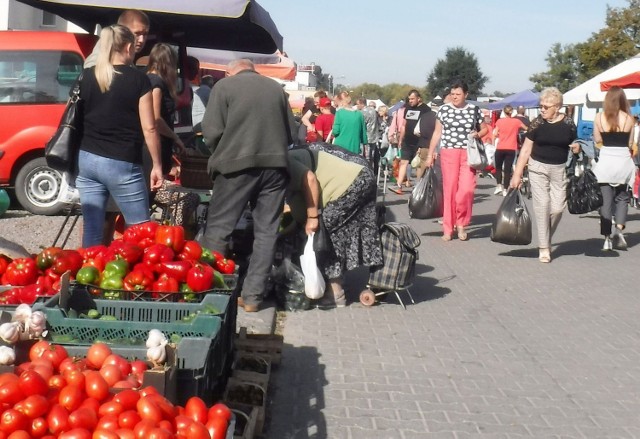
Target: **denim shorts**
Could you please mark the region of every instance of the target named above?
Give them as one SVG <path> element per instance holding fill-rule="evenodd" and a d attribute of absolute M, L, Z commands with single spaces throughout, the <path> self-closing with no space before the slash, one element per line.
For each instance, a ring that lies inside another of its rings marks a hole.
<path fill-rule="evenodd" d="M 84 223 L 83 240 L 84 247 L 102 243 L 103 228 L 105 217 L 105 209 L 110 195 L 112 196 L 123 215 L 128 226 L 149 221 L 150 215 L 148 193 L 145 183 L 141 165 L 100 156 L 86 151 L 81 150 L 79 154 L 78 167 L 78 174 L 76 182 L 80 195 Z"/>

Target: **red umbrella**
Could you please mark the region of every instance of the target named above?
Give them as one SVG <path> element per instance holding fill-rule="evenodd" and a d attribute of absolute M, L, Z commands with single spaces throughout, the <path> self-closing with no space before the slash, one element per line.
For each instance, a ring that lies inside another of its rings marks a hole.
<path fill-rule="evenodd" d="M 617 86 L 624 89 L 636 88 L 640 88 L 640 72 L 634 72 L 618 78 L 601 82 L 600 85 L 601 91 L 608 91 L 612 87 Z"/>

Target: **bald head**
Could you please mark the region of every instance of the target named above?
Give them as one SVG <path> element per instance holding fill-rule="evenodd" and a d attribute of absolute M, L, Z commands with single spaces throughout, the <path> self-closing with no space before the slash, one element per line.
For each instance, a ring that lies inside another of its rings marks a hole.
<path fill-rule="evenodd" d="M 525 107 L 521 105 L 517 107 L 517 114 L 520 115 L 524 115 L 525 113 Z"/>
<path fill-rule="evenodd" d="M 243 70 L 248 70 L 255 71 L 254 63 L 248 59 L 238 59 L 232 61 L 228 63 L 227 67 L 226 72 L 228 76 L 232 76 Z"/>

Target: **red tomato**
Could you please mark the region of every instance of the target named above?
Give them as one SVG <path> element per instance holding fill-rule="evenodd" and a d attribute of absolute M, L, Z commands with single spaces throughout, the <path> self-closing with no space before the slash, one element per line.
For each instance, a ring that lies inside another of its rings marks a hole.
<path fill-rule="evenodd" d="M 89 349 L 86 356 L 88 366 L 94 369 L 100 369 L 108 356 L 112 354 L 111 348 L 104 343 L 98 342 L 100 343 L 94 343 Z"/>
<path fill-rule="evenodd" d="M 51 388 L 56 389 L 60 389 L 66 386 L 67 384 L 66 380 L 63 376 L 59 375 L 53 375 L 48 381 L 48 386 Z"/>
<path fill-rule="evenodd" d="M 25 397 L 21 390 L 17 379 L 14 381 L 8 381 L 4 384 L 0 386 L 0 403 L 6 403 L 12 405 L 20 401 Z"/>
<path fill-rule="evenodd" d="M 153 430 L 157 425 L 156 423 L 148 419 L 144 419 L 137 423 L 133 431 L 135 439 L 147 439 L 151 430 Z"/>
<path fill-rule="evenodd" d="M 141 421 L 140 415 L 134 410 L 127 410 L 119 414 L 118 419 L 118 423 L 119 427 L 124 428 L 134 429 L 137 424 Z"/>
<path fill-rule="evenodd" d="M 96 427 L 96 429 L 108 430 L 109 431 L 114 431 L 120 427 L 118 421 L 118 417 L 112 415 L 108 415 L 100 418 Z"/>
<path fill-rule="evenodd" d="M 148 439 L 174 439 L 174 435 L 169 431 L 163 428 L 156 427 L 149 432 Z"/>
<path fill-rule="evenodd" d="M 79 428 L 86 429 L 92 431 L 96 426 L 98 422 L 98 418 L 96 412 L 86 407 L 82 407 L 69 414 L 69 418 L 68 419 L 70 428 L 75 429 Z"/>
<path fill-rule="evenodd" d="M 100 372 L 90 371 L 86 377 L 85 391 L 88 396 L 102 402 L 110 395 L 109 390 L 109 385 L 103 377 Z"/>
<path fill-rule="evenodd" d="M 216 417 L 221 417 L 228 422 L 230 422 L 233 416 L 232 412 L 226 405 L 221 403 L 217 403 L 210 408 L 208 412 L 208 421 Z"/>
<path fill-rule="evenodd" d="M 74 428 L 74 429 L 67 431 L 63 433 L 58 436 L 59 439 L 91 439 L 92 434 L 89 430 L 81 428 Z"/>
<path fill-rule="evenodd" d="M 188 399 L 185 405 L 185 415 L 189 417 L 195 421 L 202 423 L 206 423 L 208 419 L 208 412 L 207 407 L 203 400 L 196 396 L 195 396 Z"/>
<path fill-rule="evenodd" d="M 31 439 L 30 435 L 27 431 L 23 430 L 19 430 L 10 434 L 7 438 L 8 439 Z"/>
<path fill-rule="evenodd" d="M 115 389 L 134 389 L 138 387 L 138 383 L 134 383 L 130 380 L 128 379 L 126 380 L 122 380 L 118 381 L 114 384 L 111 387 Z"/>
<path fill-rule="evenodd" d="M 54 368 L 57 369 L 64 359 L 68 357 L 68 353 L 64 347 L 60 345 L 51 344 L 47 341 L 41 340 L 33 345 L 30 349 L 29 353 L 29 357 L 32 362 L 40 359 L 49 360 Z"/>
<path fill-rule="evenodd" d="M 45 418 L 42 417 L 38 418 L 32 419 L 30 431 L 32 437 L 38 438 L 44 436 L 48 431 L 48 425 Z"/>
<path fill-rule="evenodd" d="M 54 370 L 53 366 L 50 361 L 42 359 L 31 362 L 26 362 L 21 364 L 16 367 L 14 371 L 16 375 L 20 376 L 24 372 L 28 370 L 32 370 L 36 372 L 46 380 L 48 380 L 53 374 Z"/>
<path fill-rule="evenodd" d="M 115 354 L 111 354 L 104 361 L 103 365 L 113 365 L 117 366 L 120 370 L 122 378 L 128 376 L 131 372 L 131 364 L 126 359 L 119 355 Z"/>
<path fill-rule="evenodd" d="M 121 404 L 124 410 L 135 410 L 137 402 L 140 398 L 140 394 L 136 391 L 127 389 L 120 392 L 115 395 L 112 400 Z"/>
<path fill-rule="evenodd" d="M 14 373 L 7 372 L 0 375 L 0 386 L 1 386 L 9 382 L 17 382 L 18 380 L 18 376 Z"/>
<path fill-rule="evenodd" d="M 103 365 L 99 371 L 100 374 L 108 384 L 109 386 L 113 386 L 116 383 L 122 380 L 122 374 L 120 368 L 116 365 Z"/>
<path fill-rule="evenodd" d="M 83 390 L 80 387 L 72 385 L 68 385 L 61 389 L 58 399 L 58 403 L 70 412 L 78 408 L 81 404 L 85 397 Z"/>
<path fill-rule="evenodd" d="M 187 429 L 185 436 L 191 439 L 210 439 L 211 437 L 209 432 L 205 425 L 200 422 L 194 421 Z M 226 437 L 226 427 L 224 430 L 224 435 L 220 437 L 223 439 Z"/>
<path fill-rule="evenodd" d="M 211 439 L 222 439 L 226 438 L 226 434 L 228 426 L 227 421 L 221 417 L 214 417 L 208 421 L 206 425 L 206 428 Z"/>
<path fill-rule="evenodd" d="M 68 370 L 75 370 L 84 371 L 87 366 L 85 358 L 67 357 L 60 364 L 58 370 L 62 374 Z"/>
<path fill-rule="evenodd" d="M 147 363 L 145 361 L 139 360 L 135 360 L 130 363 L 131 369 L 131 373 L 136 374 L 136 375 L 144 373 L 149 368 Z"/>
<path fill-rule="evenodd" d="M 79 408 L 85 407 L 91 409 L 92 411 L 97 413 L 101 404 L 99 401 L 94 398 L 88 397 L 81 403 L 81 404 Z"/>
<path fill-rule="evenodd" d="M 163 413 L 161 409 L 155 401 L 149 396 L 146 396 L 139 399 L 136 405 L 137 411 L 140 416 L 142 420 L 149 420 L 157 424 L 159 422 L 163 419 Z"/>
<path fill-rule="evenodd" d="M 50 405 L 48 399 L 41 395 L 31 395 L 26 398 L 13 407 L 25 414 L 28 418 L 32 419 L 41 417 L 45 415 L 48 411 Z"/>
<path fill-rule="evenodd" d="M 190 417 L 183 415 L 177 415 L 174 420 L 174 422 L 176 429 L 176 433 L 179 434 L 186 434 L 187 429 L 194 421 Z"/>
<path fill-rule="evenodd" d="M 133 431 L 129 429 L 119 429 L 114 432 L 118 435 L 119 439 L 136 439 L 136 436 L 135 436 Z"/>
<path fill-rule="evenodd" d="M 91 439 L 120 439 L 120 435 L 119 437 L 115 432 L 105 429 L 98 429 L 92 433 Z"/>
<path fill-rule="evenodd" d="M 112 401 L 105 402 L 100 406 L 98 410 L 98 414 L 102 417 L 103 416 L 111 415 L 118 416 L 124 411 L 121 404 L 117 402 L 112 400 Z"/>
<path fill-rule="evenodd" d="M 158 392 L 156 388 L 152 386 L 148 386 L 139 390 L 140 397 L 143 397 L 154 394 L 158 394 Z"/>
<path fill-rule="evenodd" d="M 170 421 L 165 419 L 158 423 L 158 428 L 161 428 L 166 430 L 172 433 L 173 434 L 175 433 L 175 429 L 173 423 Z"/>
<path fill-rule="evenodd" d="M 46 395 L 49 389 L 47 381 L 43 378 L 40 374 L 33 370 L 27 370 L 20 375 L 18 383 L 21 391 L 25 396 L 38 395 Z"/>
<path fill-rule="evenodd" d="M 83 371 L 75 370 L 69 370 L 63 374 L 63 376 L 68 385 L 72 385 L 76 386 L 80 388 L 85 388 L 85 379 L 86 381 L 85 375 Z"/>
<path fill-rule="evenodd" d="M 109 430 L 103 429 L 98 429 L 93 432 L 92 439 L 120 439 L 120 436 L 114 432 Z"/>
<path fill-rule="evenodd" d="M 0 417 L 0 428 L 4 433 L 9 434 L 15 431 L 20 430 L 29 431 L 31 424 L 31 420 L 27 416 L 20 412 L 14 409 L 6 409 Z"/>
<path fill-rule="evenodd" d="M 157 394 L 155 395 L 149 395 L 148 398 L 151 398 L 160 409 L 162 413 L 164 419 L 168 419 L 173 420 L 177 414 L 175 406 L 168 400 L 162 395 Z"/>

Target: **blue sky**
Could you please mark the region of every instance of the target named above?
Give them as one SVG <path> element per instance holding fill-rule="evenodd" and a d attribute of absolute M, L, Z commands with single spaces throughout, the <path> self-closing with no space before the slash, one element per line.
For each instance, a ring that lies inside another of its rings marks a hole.
<path fill-rule="evenodd" d="M 460 46 L 476 55 L 482 72 L 490 78 L 483 91 L 517 92 L 532 87 L 529 77 L 534 73 L 545 71 L 547 67 L 545 59 L 550 48 L 556 41 L 565 44 L 582 42 L 605 25 L 606 7 L 628 7 L 627 0 L 560 0 L 512 1 L 492 0 L 477 1 L 461 0 L 257 0 L 271 15 L 284 39 L 284 49 L 293 60 L 300 64 L 316 63 L 322 67 L 324 73 L 330 73 L 337 78 L 334 82 L 353 86 L 366 82 L 382 84 L 398 82 L 422 87 L 438 59 L 443 59 L 447 48 Z"/>

